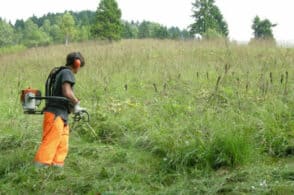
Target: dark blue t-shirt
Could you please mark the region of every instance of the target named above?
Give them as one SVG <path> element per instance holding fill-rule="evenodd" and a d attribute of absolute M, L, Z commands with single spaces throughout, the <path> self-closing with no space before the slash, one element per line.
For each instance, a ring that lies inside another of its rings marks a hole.
<path fill-rule="evenodd" d="M 63 93 L 62 92 L 62 85 L 65 83 L 69 83 L 73 90 L 73 87 L 75 83 L 75 79 L 74 75 L 71 70 L 66 68 L 66 69 L 61 70 L 56 76 L 56 80 L 53 86 L 53 96 L 64 97 Z M 55 114 L 55 116 L 60 116 L 67 124 L 68 119 L 68 115 L 70 111 L 68 102 L 53 100 L 49 100 L 46 109 L 43 111 L 51 112 Z"/>

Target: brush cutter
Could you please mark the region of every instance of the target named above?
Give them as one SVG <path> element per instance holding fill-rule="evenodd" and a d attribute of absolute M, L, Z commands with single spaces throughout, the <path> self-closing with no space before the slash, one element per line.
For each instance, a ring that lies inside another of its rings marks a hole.
<path fill-rule="evenodd" d="M 25 114 L 43 114 L 43 110 L 38 110 L 38 106 L 40 105 L 42 100 L 48 100 L 61 102 L 65 103 L 69 103 L 68 99 L 64 97 L 54 96 L 41 96 L 41 91 L 37 89 L 33 89 L 29 87 L 30 88 L 25 89 L 21 91 L 21 95 L 20 97 L 24 113 Z M 81 121 L 87 125 L 91 131 L 91 134 L 95 137 L 97 137 L 95 130 L 91 127 L 89 123 L 90 119 L 89 113 L 84 109 L 81 110 L 81 111 L 74 113 L 73 118 L 73 130 L 76 126 L 76 123 Z"/>
<path fill-rule="evenodd" d="M 74 122 L 73 123 L 71 129 L 73 131 L 75 130 L 77 126 L 77 122 L 78 122 L 82 121 L 84 125 L 85 123 L 86 125 L 88 130 L 90 130 L 90 134 L 95 138 L 99 137 L 98 136 L 94 129 L 92 127 L 89 123 L 90 122 L 90 118 L 89 113 L 85 110 L 83 110 L 79 112 L 74 114 L 73 119 Z"/>

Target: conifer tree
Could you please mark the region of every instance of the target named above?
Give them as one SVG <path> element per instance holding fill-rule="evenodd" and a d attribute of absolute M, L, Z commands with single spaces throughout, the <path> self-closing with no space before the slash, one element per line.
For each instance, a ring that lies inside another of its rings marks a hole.
<path fill-rule="evenodd" d="M 123 26 L 121 20 L 121 11 L 118 6 L 116 0 L 101 0 L 97 9 L 96 13 L 96 17 L 94 23 L 91 30 L 92 34 L 95 38 L 104 39 L 111 41 L 114 40 L 120 40 L 122 35 Z"/>

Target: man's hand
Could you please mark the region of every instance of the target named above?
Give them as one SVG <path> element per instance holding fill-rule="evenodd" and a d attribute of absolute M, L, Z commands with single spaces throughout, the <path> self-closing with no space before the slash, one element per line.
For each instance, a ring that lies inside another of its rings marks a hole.
<path fill-rule="evenodd" d="M 74 114 L 81 113 L 79 112 L 86 111 L 86 108 L 80 107 L 80 103 L 78 102 L 74 107 Z"/>

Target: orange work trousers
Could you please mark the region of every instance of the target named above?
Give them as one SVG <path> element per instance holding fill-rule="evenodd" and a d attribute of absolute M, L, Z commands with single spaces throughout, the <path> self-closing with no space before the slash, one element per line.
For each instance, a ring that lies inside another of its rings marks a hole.
<path fill-rule="evenodd" d="M 42 141 L 37 152 L 35 156 L 35 162 L 40 164 L 47 165 L 51 165 L 62 166 L 64 165 L 64 161 L 68 153 L 69 131 L 69 126 L 65 124 L 61 117 L 59 116 L 56 117 L 55 114 L 49 112 L 45 112 L 44 115 L 43 128 Z"/>

